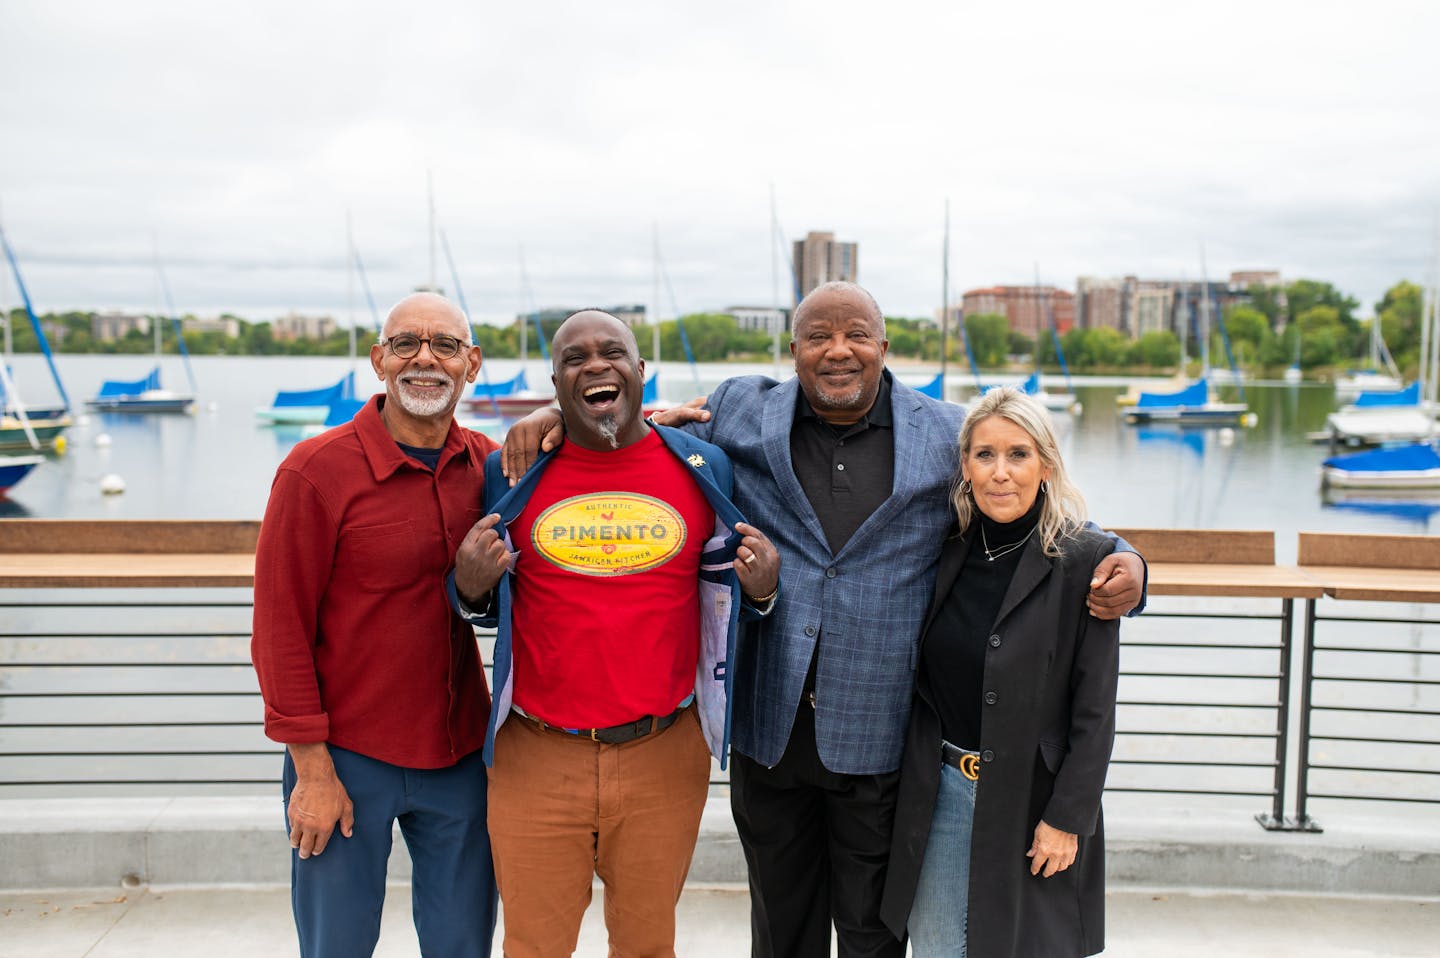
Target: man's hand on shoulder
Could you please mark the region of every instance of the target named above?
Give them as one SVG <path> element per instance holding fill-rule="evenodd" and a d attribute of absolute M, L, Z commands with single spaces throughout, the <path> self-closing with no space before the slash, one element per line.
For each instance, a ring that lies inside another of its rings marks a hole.
<path fill-rule="evenodd" d="M 296 783 L 289 796 L 287 816 L 290 826 L 290 842 L 302 859 L 320 855 L 328 844 L 337 825 L 344 837 L 349 838 L 353 833 L 354 817 L 353 804 L 337 775 L 326 745 L 322 742 L 287 745 L 296 771 Z"/>
<path fill-rule="evenodd" d="M 708 422 L 711 415 L 710 411 L 704 408 L 708 400 L 706 395 L 689 400 L 683 404 L 658 411 L 651 415 L 651 421 L 658 425 L 676 428 L 680 427 L 689 422 Z"/>
<path fill-rule="evenodd" d="M 478 520 L 465 537 L 457 551 L 455 562 L 455 580 L 456 592 L 467 605 L 477 608 L 484 604 L 485 596 L 496 586 L 509 564 L 508 551 L 496 528 L 501 516 L 492 513 Z"/>
<path fill-rule="evenodd" d="M 558 409 L 552 406 L 539 409 L 513 424 L 507 431 L 501 451 L 502 472 L 509 479 L 511 487 L 529 469 L 542 452 L 547 452 L 559 446 L 564 436 L 563 419 Z"/>
<path fill-rule="evenodd" d="M 1120 618 L 1141 603 L 1145 570 L 1143 561 L 1139 555 L 1133 552 L 1114 552 L 1104 558 L 1094 570 L 1087 599 L 1087 605 L 1091 614 L 1100 619 L 1107 620 Z"/>

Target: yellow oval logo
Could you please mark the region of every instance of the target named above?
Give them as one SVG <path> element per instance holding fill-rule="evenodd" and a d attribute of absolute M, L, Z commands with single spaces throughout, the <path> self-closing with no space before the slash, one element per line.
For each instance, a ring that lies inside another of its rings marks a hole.
<path fill-rule="evenodd" d="M 626 575 L 658 568 L 679 553 L 687 538 L 687 530 L 679 513 L 659 499 L 627 493 L 595 493 L 570 498 L 557 503 L 542 513 L 532 528 L 532 541 L 539 554 L 556 566 L 579 574 L 599 576 Z"/>

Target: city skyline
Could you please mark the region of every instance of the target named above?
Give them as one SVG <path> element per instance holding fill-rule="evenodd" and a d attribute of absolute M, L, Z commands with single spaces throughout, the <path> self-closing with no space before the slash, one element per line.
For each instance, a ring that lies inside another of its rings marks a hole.
<path fill-rule="evenodd" d="M 478 10 L 456 3 L 421 3 L 403 18 L 382 6 L 260 3 L 240 6 L 10 2 L 0 9 L 0 120 L 10 146 L 0 158 L 0 216 L 38 309 L 154 309 L 157 244 L 179 312 L 271 319 L 291 311 L 331 313 L 346 323 L 346 213 L 381 310 L 429 277 L 427 174 L 433 175 L 438 214 L 475 319 L 503 322 L 519 311 L 572 302 L 646 302 L 663 318 L 740 303 L 789 305 L 788 244 L 821 230 L 864 247 L 860 281 L 892 316 L 932 317 L 940 305 L 944 202 L 951 204 L 951 302 L 973 287 L 1040 282 L 1070 288 L 1079 276 L 1200 278 L 1203 254 L 1209 279 L 1256 267 L 1331 282 L 1360 301 L 1363 316 L 1395 281 L 1426 282 L 1434 254 L 1440 145 L 1428 119 L 1440 90 L 1427 50 L 1440 10 L 1424 3 L 1211 3 L 1203 16 L 1120 0 L 1048 8 L 1043 15 L 938 3 L 735 3 L 723 18 L 669 4 L 549 5 L 543 10 Z M 13 281 L 4 277 L 0 303 L 18 305 Z M 355 286 L 356 321 L 369 322 L 363 291 Z M 771 227 L 771 185 L 784 242 Z M 442 253 L 436 281 L 454 287 Z M 666 276 L 655 282 L 655 234 Z"/>

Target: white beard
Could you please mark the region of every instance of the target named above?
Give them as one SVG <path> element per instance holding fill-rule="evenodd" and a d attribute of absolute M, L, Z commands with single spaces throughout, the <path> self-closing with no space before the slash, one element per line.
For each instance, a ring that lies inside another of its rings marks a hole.
<path fill-rule="evenodd" d="M 449 409 L 459 387 L 458 383 L 443 375 L 435 377 L 410 377 L 421 379 L 430 379 L 447 383 L 450 388 L 445 394 L 434 396 L 413 394 L 404 380 L 396 380 L 396 395 L 401 406 L 407 413 L 418 418 L 430 418 L 440 415 Z"/>

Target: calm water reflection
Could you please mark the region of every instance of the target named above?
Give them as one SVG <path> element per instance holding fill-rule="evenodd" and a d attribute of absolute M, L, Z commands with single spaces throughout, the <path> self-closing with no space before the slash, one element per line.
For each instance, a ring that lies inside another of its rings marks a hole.
<path fill-rule="evenodd" d="M 1322 429 L 1335 400 L 1329 386 L 1247 386 L 1246 397 L 1258 419 L 1255 427 L 1224 430 L 1126 425 L 1115 404 L 1121 385 L 1076 382 L 1083 412 L 1057 418 L 1065 454 L 1098 522 L 1114 526 L 1274 529 L 1281 560 L 1293 557 L 1295 532 L 1303 529 L 1393 533 L 1440 532 L 1440 492 L 1390 501 L 1368 493 L 1327 503 L 1319 488 L 1318 467 L 1328 450 L 1307 442 L 1306 433 Z M 255 518 L 261 515 L 275 466 L 302 436 L 300 429 L 259 426 L 253 408 L 267 404 L 276 389 L 305 387 L 332 381 L 348 367 L 343 359 L 202 357 L 195 361 L 202 402 L 195 416 L 95 416 L 70 432 L 70 451 L 48 461 L 16 489 L 0 514 L 53 518 Z M 60 367 L 73 398 L 93 395 L 103 377 L 142 370 L 142 357 L 60 357 Z M 36 356 L 17 357 L 18 379 L 32 403 L 47 400 L 48 381 Z M 694 381 L 689 366 L 666 363 L 661 368 L 661 394 L 667 398 L 689 399 Z M 771 372 L 771 366 L 701 365 L 698 378 L 707 390 L 724 377 L 741 372 Z M 98 480 L 111 472 L 125 478 L 128 489 L 122 496 L 101 496 Z M 492 378 L 508 377 L 519 367 L 515 361 L 496 360 L 488 367 Z M 899 376 L 913 384 L 927 380 L 932 372 L 899 367 Z M 536 361 L 526 369 L 533 383 L 545 383 L 545 368 Z M 357 375 L 363 390 L 377 385 L 367 367 Z M 958 375 L 952 379 L 952 397 L 969 395 Z M 163 375 L 180 381 L 178 362 Z M 94 443 L 100 433 L 110 436 L 108 448 Z"/>

